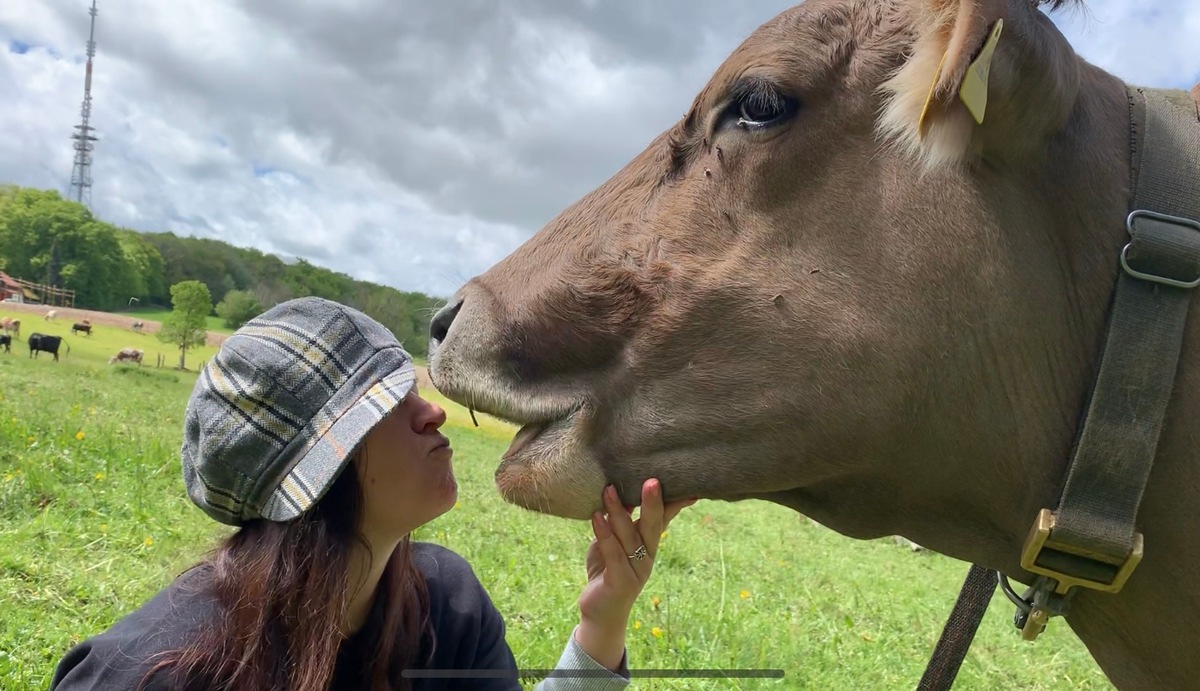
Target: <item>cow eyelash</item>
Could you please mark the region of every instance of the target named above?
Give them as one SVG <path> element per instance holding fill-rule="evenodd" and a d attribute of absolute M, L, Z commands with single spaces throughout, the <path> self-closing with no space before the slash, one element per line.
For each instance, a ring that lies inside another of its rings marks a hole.
<path fill-rule="evenodd" d="M 726 117 L 742 129 L 757 130 L 777 125 L 784 121 L 796 112 L 798 104 L 797 100 L 788 96 L 772 81 L 760 77 L 742 78 L 731 88 Z"/>

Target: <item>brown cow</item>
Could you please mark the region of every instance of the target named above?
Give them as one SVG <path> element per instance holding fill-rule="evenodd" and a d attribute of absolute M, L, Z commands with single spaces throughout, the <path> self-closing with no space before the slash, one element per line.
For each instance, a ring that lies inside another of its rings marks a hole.
<path fill-rule="evenodd" d="M 764 499 L 787 505 L 853 538 L 904 535 L 932 549 L 1031 582 L 1018 559 L 1038 510 L 1054 505 L 1097 363 L 1131 204 L 1131 99 L 1122 80 L 1080 59 L 1046 15 L 1029 0 L 811 0 L 760 27 L 721 65 L 682 119 L 608 181 L 564 211 L 515 252 L 462 287 L 431 324 L 430 378 L 454 400 L 524 425 L 499 465 L 496 482 L 506 500 L 542 512 L 584 520 L 598 505 L 603 484 L 614 482 L 626 503 L 636 503 L 641 479 L 661 477 L 666 498 Z M 1137 516 L 1147 552 L 1121 593 L 1078 592 L 1067 620 L 1113 682 L 1122 688 L 1192 688 L 1200 677 L 1193 622 L 1200 618 L 1200 443 L 1194 415 L 1200 408 L 1200 298 L 1194 300 L 1155 466 Z M 977 125 L 958 95 L 968 66 L 998 18 L 1005 21 L 990 67 L 985 119 Z M 1197 189 L 1195 173 L 1175 181 L 1184 192 Z M 1194 100 L 1179 116 L 1195 117 Z"/>
<path fill-rule="evenodd" d="M 5 317 L 0 320 L 0 328 L 7 334 L 13 335 L 19 338 L 20 333 L 21 321 L 10 317 Z"/>
<path fill-rule="evenodd" d="M 118 362 L 135 362 L 141 367 L 144 350 L 127 347 L 122 349 L 116 354 L 109 359 L 108 364 L 111 365 Z"/>
<path fill-rule="evenodd" d="M 74 323 L 71 328 L 72 335 L 78 332 L 83 332 L 89 336 L 91 335 L 92 327 L 87 319 L 80 322 Z"/>

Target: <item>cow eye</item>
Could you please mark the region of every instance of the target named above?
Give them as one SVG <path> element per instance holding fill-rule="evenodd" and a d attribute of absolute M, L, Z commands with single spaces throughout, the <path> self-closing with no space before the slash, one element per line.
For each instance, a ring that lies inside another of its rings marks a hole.
<path fill-rule="evenodd" d="M 738 126 L 749 129 L 757 129 L 771 126 L 780 123 L 795 111 L 795 101 L 782 93 L 772 84 L 757 80 L 737 90 L 733 104 L 737 107 Z"/>

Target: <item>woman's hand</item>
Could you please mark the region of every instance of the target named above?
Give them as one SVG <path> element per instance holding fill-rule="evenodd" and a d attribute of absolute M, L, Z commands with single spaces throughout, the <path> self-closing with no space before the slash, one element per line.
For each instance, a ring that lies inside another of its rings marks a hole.
<path fill-rule="evenodd" d="M 591 517 L 595 539 L 587 551 L 586 564 L 589 580 L 579 599 L 581 621 L 576 633 L 576 641 L 594 660 L 611 669 L 617 669 L 624 655 L 626 630 L 632 607 L 650 576 L 662 534 L 673 519 L 682 509 L 695 503 L 694 499 L 672 502 L 664 507 L 660 485 L 657 479 L 648 479 L 642 486 L 641 514 L 635 523 L 631 517 L 632 510 L 622 506 L 612 485 L 605 487 L 602 500 L 608 516 L 597 512 Z"/>

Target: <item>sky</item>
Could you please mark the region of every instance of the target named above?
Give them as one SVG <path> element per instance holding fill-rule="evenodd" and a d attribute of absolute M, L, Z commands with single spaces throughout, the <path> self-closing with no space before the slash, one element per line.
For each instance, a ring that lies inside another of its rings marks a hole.
<path fill-rule="evenodd" d="M 770 0 L 445 0 L 202 0 L 98 0 L 91 123 L 100 139 L 94 151 L 92 209 L 102 220 L 140 230 L 209 237 L 315 263 L 366 280 L 443 297 L 517 247 L 566 206 L 605 180 L 682 115 L 719 64 L 756 27 L 795 3 Z M 79 120 L 90 0 L 0 0 L 0 182 L 67 192 L 73 159 L 70 136 Z M 1195 0 L 1091 0 L 1085 9 L 1053 12 L 1054 20 L 1084 58 L 1135 84 L 1187 88 L 1200 79 L 1200 3 Z"/>

